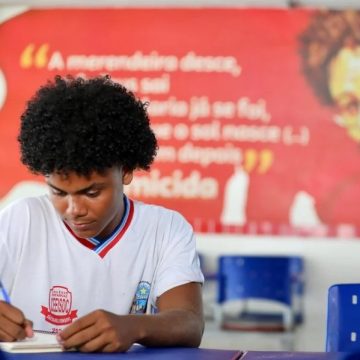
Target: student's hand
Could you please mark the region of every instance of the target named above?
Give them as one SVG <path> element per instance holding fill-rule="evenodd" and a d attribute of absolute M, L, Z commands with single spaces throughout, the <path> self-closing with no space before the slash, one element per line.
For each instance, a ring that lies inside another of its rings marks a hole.
<path fill-rule="evenodd" d="M 128 350 L 136 340 L 135 334 L 134 323 L 129 315 L 121 316 L 102 310 L 97 310 L 79 319 L 67 327 L 57 335 L 58 340 L 64 349 L 68 349 L 75 348 L 83 352 L 115 352 Z"/>
<path fill-rule="evenodd" d="M 140 314 L 118 315 L 102 310 L 97 310 L 79 319 L 67 327 L 57 335 L 58 340 L 65 349 L 75 348 L 83 352 L 108 352 L 127 351 L 135 342 L 147 346 L 186 346 L 197 347 L 200 343 L 204 324 L 202 312 L 202 302 L 201 285 L 197 283 L 188 283 L 168 290 L 159 297 L 157 301 L 158 313 L 150 315 Z"/>
<path fill-rule="evenodd" d="M 5 341 L 9 342 L 23 339 L 26 337 L 32 337 L 33 335 L 32 322 L 25 317 L 21 310 L 3 301 L 0 301 L 0 341 Z"/>

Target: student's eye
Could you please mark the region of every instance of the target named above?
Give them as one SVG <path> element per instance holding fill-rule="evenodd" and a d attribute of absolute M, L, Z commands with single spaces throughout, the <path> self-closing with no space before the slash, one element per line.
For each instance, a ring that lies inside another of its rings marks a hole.
<path fill-rule="evenodd" d="M 54 189 L 51 190 L 52 195 L 58 196 L 62 197 L 66 195 L 66 194 L 65 192 Z"/>
<path fill-rule="evenodd" d="M 93 191 L 89 191 L 85 194 L 89 197 L 94 198 L 98 196 L 99 196 L 100 192 L 99 190 L 91 190 Z"/>

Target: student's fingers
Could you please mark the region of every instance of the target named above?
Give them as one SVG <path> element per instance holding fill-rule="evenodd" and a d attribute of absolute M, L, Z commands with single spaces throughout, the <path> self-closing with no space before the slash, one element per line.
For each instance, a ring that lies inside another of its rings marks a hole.
<path fill-rule="evenodd" d="M 61 342 L 61 345 L 66 349 L 76 348 L 78 350 L 82 352 L 114 352 L 125 351 L 129 349 L 132 343 L 127 341 L 122 343 L 117 336 L 116 332 L 112 328 L 102 332 L 98 330 L 100 329 L 94 325 L 74 335 L 66 341 Z"/>
<path fill-rule="evenodd" d="M 14 337 L 10 335 L 4 330 L 0 327 L 0 341 L 4 341 L 9 342 L 17 340 Z"/>
<path fill-rule="evenodd" d="M 0 338 L 3 341 L 11 341 L 23 339 L 31 334 L 29 327 L 30 322 L 26 323 L 26 320 L 23 313 L 18 309 L 10 304 L 0 301 L 0 327 L 1 331 Z"/>
<path fill-rule="evenodd" d="M 3 301 L 0 301 L 0 316 L 3 316 L 15 323 L 20 325 L 24 324 L 25 320 L 26 320 L 24 315 L 21 310 Z"/>
<path fill-rule="evenodd" d="M 97 330 L 95 326 L 92 326 L 77 333 L 72 336 L 66 340 L 63 340 L 61 343 L 64 349 L 68 349 L 75 348 L 80 351 L 85 352 L 92 352 L 101 350 L 106 344 L 106 338 L 103 338 L 101 333 Z"/>
<path fill-rule="evenodd" d="M 27 319 L 26 319 L 23 326 L 25 331 L 26 337 L 33 337 L 34 335 L 33 326 L 33 322 Z"/>
<path fill-rule="evenodd" d="M 98 336 L 87 342 L 78 348 L 82 352 L 112 352 L 127 351 L 131 344 L 126 345 L 119 342 L 120 341 L 106 331 Z"/>
<path fill-rule="evenodd" d="M 96 317 L 94 316 L 94 312 L 84 316 L 75 321 L 74 323 L 68 326 L 59 333 L 59 338 L 64 341 L 77 334 L 83 330 L 84 329 L 86 329 L 95 324 L 96 320 Z"/>
<path fill-rule="evenodd" d="M 1 315 L 0 316 L 0 340 L 3 341 L 12 341 L 24 339 L 27 335 L 24 326 L 22 325 L 17 324 L 13 322 L 7 318 Z"/>
<path fill-rule="evenodd" d="M 66 349 L 76 348 L 83 352 L 90 352 L 99 351 L 103 352 L 126 351 L 132 344 L 132 343 L 127 336 L 120 336 L 114 327 L 111 320 L 111 314 L 101 310 L 97 310 L 79 319 L 71 325 L 58 334 L 58 339 L 61 345 Z"/>
<path fill-rule="evenodd" d="M 101 349 L 101 352 L 125 352 L 131 347 L 132 343 L 120 343 L 117 341 L 113 341 L 111 342 L 110 342 Z"/>

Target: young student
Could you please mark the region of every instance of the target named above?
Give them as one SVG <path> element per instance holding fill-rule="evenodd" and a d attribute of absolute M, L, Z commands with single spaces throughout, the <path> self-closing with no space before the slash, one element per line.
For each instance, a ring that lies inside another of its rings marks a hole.
<path fill-rule="evenodd" d="M 19 139 L 22 161 L 33 173 L 44 175 L 50 195 L 26 198 L 11 204 L 0 213 L 0 279 L 8 292 L 10 301 L 0 301 L 0 341 L 13 341 L 33 336 L 33 330 L 56 332 L 59 341 L 65 349 L 74 347 L 85 352 L 101 351 L 105 352 L 126 351 L 134 342 L 149 346 L 199 346 L 204 326 L 202 311 L 201 288 L 203 277 L 199 265 L 192 228 L 178 212 L 131 200 L 124 195 L 123 186 L 129 184 L 136 169 L 148 170 L 156 154 L 157 142 L 150 126 L 145 104 L 135 98 L 133 94 L 106 76 L 87 80 L 76 78 L 56 76 L 54 80 L 41 87 L 29 102 L 21 118 Z"/>

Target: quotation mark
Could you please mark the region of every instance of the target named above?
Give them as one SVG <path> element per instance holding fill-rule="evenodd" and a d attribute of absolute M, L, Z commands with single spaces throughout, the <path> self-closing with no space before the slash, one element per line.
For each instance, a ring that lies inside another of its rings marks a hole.
<path fill-rule="evenodd" d="M 256 171 L 260 174 L 265 174 L 269 170 L 272 165 L 274 160 L 274 156 L 272 151 L 267 149 L 261 150 L 260 151 L 253 149 L 248 149 L 244 151 L 244 169 L 249 173 L 253 171 L 256 167 Z"/>
<path fill-rule="evenodd" d="M 37 68 L 42 68 L 46 66 L 48 61 L 48 57 L 47 54 L 49 49 L 49 45 L 47 44 L 43 44 L 37 48 L 34 44 L 29 44 L 23 51 L 21 54 L 20 59 L 20 67 L 25 69 L 29 68 L 33 66 Z"/>

